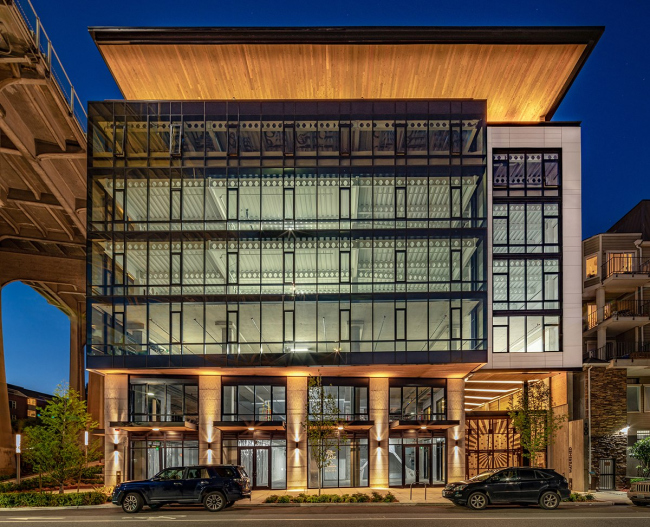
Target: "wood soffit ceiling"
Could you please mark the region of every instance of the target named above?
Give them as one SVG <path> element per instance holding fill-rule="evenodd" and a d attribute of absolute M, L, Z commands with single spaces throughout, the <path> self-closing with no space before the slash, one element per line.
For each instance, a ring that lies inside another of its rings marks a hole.
<path fill-rule="evenodd" d="M 131 100 L 254 100 L 421 99 L 487 99 L 489 122 L 538 122 L 550 119 L 602 33 L 604 28 L 192 28 L 91 28 L 91 33 L 125 98 Z"/>

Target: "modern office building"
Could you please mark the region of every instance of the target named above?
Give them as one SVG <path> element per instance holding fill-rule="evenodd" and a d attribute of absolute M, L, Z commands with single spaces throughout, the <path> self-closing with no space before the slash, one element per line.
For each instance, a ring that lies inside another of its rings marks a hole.
<path fill-rule="evenodd" d="M 643 200 L 605 232 L 591 237 L 583 241 L 584 365 L 575 402 L 587 423 L 591 415 L 590 439 L 586 453 L 591 469 L 591 487 L 609 489 L 625 486 L 629 479 L 641 475 L 635 467 L 640 463 L 629 456 L 627 448 L 650 434 L 650 201 Z"/>
<path fill-rule="evenodd" d="M 580 123 L 554 123 L 551 118 L 601 34 L 602 28 L 243 28 L 187 29 L 94 28 L 90 30 L 125 99 L 89 104 L 88 159 L 88 367 L 102 382 L 107 481 L 149 476 L 170 465 L 210 462 L 242 463 L 252 475 L 254 488 L 299 489 L 318 487 L 318 474 L 302 426 L 307 419 L 307 375 L 321 375 L 326 390 L 338 400 L 340 444 L 323 474 L 323 487 L 380 487 L 444 483 L 488 467 L 521 462 L 521 449 L 505 412 L 471 411 L 532 381 L 550 382 L 558 405 L 567 405 L 567 372 L 582 366 L 581 323 Z"/>

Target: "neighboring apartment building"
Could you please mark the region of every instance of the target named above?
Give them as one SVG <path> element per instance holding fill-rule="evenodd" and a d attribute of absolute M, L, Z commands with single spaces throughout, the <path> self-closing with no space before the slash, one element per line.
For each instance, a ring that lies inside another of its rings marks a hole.
<path fill-rule="evenodd" d="M 44 408 L 53 396 L 48 394 L 41 393 L 11 384 L 7 384 L 9 400 L 10 416 L 12 423 L 12 427 L 16 427 L 19 422 L 29 419 L 35 419 L 39 416 L 41 408 Z"/>
<path fill-rule="evenodd" d="M 525 382 L 549 379 L 558 408 L 569 406 L 567 372 L 581 367 L 581 144 L 579 123 L 548 122 L 602 33 L 602 28 L 309 28 L 119 29 L 97 28 L 90 31 L 126 100 L 90 103 L 88 141 L 88 368 L 103 384 L 107 482 L 151 476 L 166 466 L 202 462 L 242 463 L 251 474 L 254 488 L 317 488 L 319 481 L 302 426 L 307 418 L 307 375 L 322 375 L 326 390 L 338 400 L 341 442 L 322 478 L 323 487 L 405 486 L 414 483 L 443 484 L 487 468 L 522 463 L 520 445 L 505 412 L 475 410 L 491 400 L 519 389 Z M 566 450 L 551 453 L 556 467 L 566 463 Z"/>
<path fill-rule="evenodd" d="M 580 393 L 576 393 L 576 408 L 580 408 L 587 425 L 591 414 L 591 442 L 586 453 L 591 458 L 592 488 L 612 488 L 624 485 L 628 478 L 638 476 L 637 461 L 627 456 L 627 448 L 640 439 L 650 436 L 650 200 L 643 200 L 606 232 L 591 237 L 583 241 L 584 283 L 583 291 L 584 313 L 584 372 L 577 384 Z"/>

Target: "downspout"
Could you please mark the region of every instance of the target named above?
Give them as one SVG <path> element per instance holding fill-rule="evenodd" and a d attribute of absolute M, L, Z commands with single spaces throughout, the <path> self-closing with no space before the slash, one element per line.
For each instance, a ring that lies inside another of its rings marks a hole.
<path fill-rule="evenodd" d="M 589 399 L 589 405 L 587 408 L 587 421 L 589 428 L 588 432 L 589 434 L 589 463 L 587 468 L 589 476 L 589 490 L 591 490 L 591 369 L 594 366 L 590 366 L 587 370 L 587 392 Z"/>

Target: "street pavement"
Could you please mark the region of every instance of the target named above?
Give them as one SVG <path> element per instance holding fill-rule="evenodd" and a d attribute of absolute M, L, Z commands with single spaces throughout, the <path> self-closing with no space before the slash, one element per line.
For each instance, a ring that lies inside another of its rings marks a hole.
<path fill-rule="evenodd" d="M 251 505 L 246 502 L 241 502 L 230 509 L 217 513 L 211 513 L 199 507 L 168 506 L 156 511 L 145 509 L 137 514 L 126 514 L 118 507 L 109 505 L 80 509 L 48 510 L 0 509 L 0 525 L 41 525 L 85 527 L 97 526 L 106 527 L 142 523 L 164 527 L 175 527 L 194 525 L 231 525 L 237 527 L 255 526 L 284 527 L 344 527 L 414 527 L 434 525 L 438 527 L 461 527 L 478 525 L 492 527 L 538 527 L 571 522 L 573 527 L 638 527 L 650 525 L 650 507 L 618 506 L 591 504 L 587 506 L 572 506 L 564 505 L 553 511 L 545 511 L 536 507 L 519 507 L 515 506 L 491 507 L 483 511 L 472 511 L 463 507 L 414 505 L 353 505 L 277 506 Z"/>

